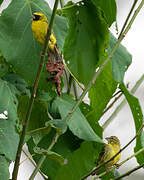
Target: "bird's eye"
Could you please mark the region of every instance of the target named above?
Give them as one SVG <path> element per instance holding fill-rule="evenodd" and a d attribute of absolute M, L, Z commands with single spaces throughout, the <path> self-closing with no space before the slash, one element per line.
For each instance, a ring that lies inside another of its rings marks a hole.
<path fill-rule="evenodd" d="M 36 21 L 39 20 L 41 16 L 39 15 L 34 15 L 35 18 L 32 20 Z"/>

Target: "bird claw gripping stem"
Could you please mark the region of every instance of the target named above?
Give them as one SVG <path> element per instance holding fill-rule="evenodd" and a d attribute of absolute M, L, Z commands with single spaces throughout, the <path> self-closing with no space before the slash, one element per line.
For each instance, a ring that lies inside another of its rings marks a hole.
<path fill-rule="evenodd" d="M 56 89 L 59 96 L 61 96 L 61 90 L 60 85 L 61 81 L 60 76 L 62 75 L 64 68 L 64 67 L 63 63 L 62 58 L 58 60 L 56 56 L 55 58 L 55 54 L 51 52 L 49 52 L 48 57 L 48 61 L 46 63 L 46 71 L 50 73 L 50 77 L 47 77 L 46 79 L 47 81 L 52 80 L 56 86 Z"/>

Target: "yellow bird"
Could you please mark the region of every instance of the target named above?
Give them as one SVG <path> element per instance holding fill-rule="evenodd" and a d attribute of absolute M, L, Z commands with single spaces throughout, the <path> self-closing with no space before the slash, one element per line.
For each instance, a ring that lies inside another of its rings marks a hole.
<path fill-rule="evenodd" d="M 36 13 L 33 13 L 32 17 L 33 21 L 32 22 L 32 26 L 31 26 L 34 37 L 41 45 L 44 45 L 45 41 L 46 34 L 47 34 L 48 25 L 48 21 L 46 17 L 43 13 L 38 12 L 34 12 Z M 51 51 L 54 52 L 54 50 L 56 43 L 56 39 L 53 32 L 52 32 L 50 36 L 50 39 L 48 45 Z"/>
<path fill-rule="evenodd" d="M 102 163 L 107 161 L 112 158 L 115 154 L 119 152 L 120 148 L 120 143 L 119 139 L 115 136 L 110 136 L 112 137 L 107 137 L 106 139 L 108 142 L 108 144 L 105 144 L 100 154 L 98 162 L 98 165 L 102 164 Z M 120 160 L 121 154 L 118 154 L 114 159 L 105 165 L 106 168 L 110 167 L 114 165 L 117 165 L 117 162 Z"/>

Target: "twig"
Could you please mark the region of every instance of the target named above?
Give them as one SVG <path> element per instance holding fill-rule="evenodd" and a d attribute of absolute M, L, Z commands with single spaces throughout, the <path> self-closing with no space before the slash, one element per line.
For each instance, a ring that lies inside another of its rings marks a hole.
<path fill-rule="evenodd" d="M 62 8 L 64 7 L 64 0 L 60 0 L 61 9 Z"/>
<path fill-rule="evenodd" d="M 134 0 L 134 2 L 127 17 L 122 28 L 118 38 L 119 39 L 123 32 L 128 22 L 133 11 L 135 7 L 137 2 L 138 2 L 138 0 Z"/>
<path fill-rule="evenodd" d="M 82 86 L 80 83 L 70 70 L 67 65 L 63 62 L 66 69 L 70 74 L 78 85 L 82 90 L 86 89 L 83 87 Z"/>
<path fill-rule="evenodd" d="M 133 154 L 129 157 L 124 160 L 120 163 L 119 162 L 119 166 L 121 166 L 126 162 L 132 158 L 136 156 L 142 152 L 144 151 L 144 148 L 140 149 L 140 150 Z M 106 171 L 94 177 L 92 180 L 95 180 L 105 175 L 106 174 L 108 173 Z M 110 170 L 110 172 L 114 170 L 116 167 L 117 166 L 113 166 Z"/>
<path fill-rule="evenodd" d="M 131 144 L 140 134 L 144 127 L 144 125 L 142 125 L 134 137 L 121 149 L 120 149 L 118 153 L 117 153 L 111 158 L 107 161 L 106 161 L 99 165 L 89 173 L 80 180 L 84 180 L 89 176 L 96 173 L 96 171 L 100 169 L 100 168 L 104 166 L 111 161 L 119 154 Z"/>
<path fill-rule="evenodd" d="M 36 96 L 37 87 L 39 82 L 40 77 L 42 69 L 43 69 L 44 61 L 48 48 L 48 44 L 50 37 L 51 32 L 54 21 L 55 15 L 56 15 L 56 11 L 58 3 L 58 0 L 56 0 L 55 3 L 54 8 L 53 10 L 51 19 L 47 33 L 45 42 L 44 47 L 42 53 L 41 60 L 40 58 L 40 63 L 37 73 L 36 78 L 34 83 L 31 97 L 29 103 L 26 115 L 25 120 L 23 127 L 22 133 L 21 135 L 19 144 L 16 156 L 15 164 L 14 165 L 14 169 L 12 175 L 12 180 L 17 180 L 18 171 L 19 167 L 20 158 L 23 145 L 26 132 L 28 123 L 30 119 L 31 114 L 34 101 L 34 100 Z"/>
<path fill-rule="evenodd" d="M 117 107 L 115 110 L 107 120 L 102 126 L 104 130 L 106 129 L 111 122 L 116 116 L 127 102 L 125 98 Z M 131 93 L 133 93 L 133 95 L 144 80 L 144 73 L 136 83 L 132 89 L 131 88 Z"/>
<path fill-rule="evenodd" d="M 35 155 L 36 154 L 30 155 L 28 155 L 22 148 L 23 153 L 27 156 L 27 158 L 23 160 L 20 164 L 21 164 L 27 160 L 27 159 L 31 161 L 30 162 L 34 165 L 32 166 L 36 167 L 36 165 L 32 159 L 31 157 Z M 39 170 L 39 172 L 44 179 L 46 180 L 47 179 L 43 173 Z"/>
<path fill-rule="evenodd" d="M 37 166 L 34 170 L 32 174 L 29 179 L 29 180 L 33 180 L 41 167 L 43 163 L 47 156 L 43 154 L 40 159 L 38 163 L 37 162 Z M 52 141 L 52 142 L 48 148 L 47 151 L 50 151 L 56 143 L 60 135 L 61 134 L 57 133 L 56 134 L 53 140 Z"/>
<path fill-rule="evenodd" d="M 85 89 L 81 95 L 78 100 L 73 107 L 69 112 L 65 118 L 64 120 L 66 121 L 70 121 L 68 120 L 70 119 L 72 115 L 80 104 L 87 93 L 92 86 L 95 82 L 98 77 L 103 70 L 104 68 L 110 60 L 115 52 L 119 46 L 121 42 L 124 38 L 126 34 L 127 34 L 131 27 L 131 26 L 133 23 L 136 17 L 143 6 L 144 4 L 144 0 L 142 0 L 135 12 L 130 21 L 125 30 L 116 43 L 111 52 L 106 59 L 95 73 L 92 79 L 88 84 L 88 85 Z"/>
<path fill-rule="evenodd" d="M 129 175 L 135 171 L 136 171 L 141 168 L 144 167 L 144 163 L 132 169 L 124 174 L 123 174 L 120 176 L 114 179 L 114 180 L 118 180 L 124 177 Z"/>
<path fill-rule="evenodd" d="M 111 104 L 103 111 L 102 115 L 104 115 L 115 103 L 123 94 L 124 93 L 120 93 L 119 96 L 115 97 L 115 98 Z"/>

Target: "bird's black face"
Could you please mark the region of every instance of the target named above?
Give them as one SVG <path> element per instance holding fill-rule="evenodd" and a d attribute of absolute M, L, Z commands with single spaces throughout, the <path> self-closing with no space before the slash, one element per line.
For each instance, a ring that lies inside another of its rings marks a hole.
<path fill-rule="evenodd" d="M 34 21 L 36 21 L 40 20 L 41 16 L 40 15 L 36 15 L 34 13 L 32 17 Z"/>

